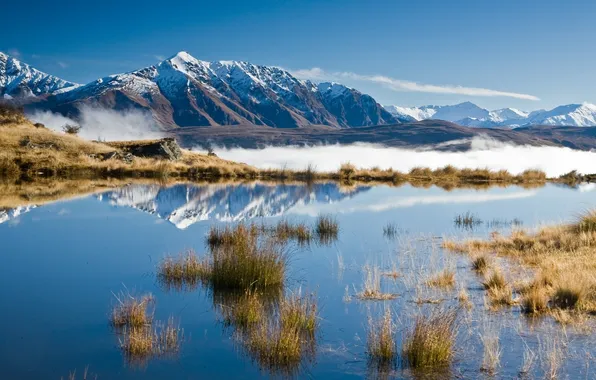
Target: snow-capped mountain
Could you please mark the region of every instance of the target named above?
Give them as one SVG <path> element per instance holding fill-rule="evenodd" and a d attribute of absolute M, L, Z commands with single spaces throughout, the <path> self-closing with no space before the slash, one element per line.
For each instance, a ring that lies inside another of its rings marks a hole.
<path fill-rule="evenodd" d="M 197 222 L 206 220 L 229 221 L 242 221 L 257 217 L 269 217 L 282 215 L 298 205 L 318 203 L 327 203 L 338 202 L 369 189 L 369 187 L 358 187 L 351 192 L 342 191 L 335 183 L 315 184 L 311 186 L 299 185 L 273 186 L 264 184 L 254 183 L 237 185 L 207 185 L 203 186 L 189 185 L 177 185 L 169 187 L 162 187 L 158 185 L 131 185 L 98 195 L 98 199 L 117 207 L 130 207 L 146 212 L 171 223 L 181 229 L 185 229 Z"/>
<path fill-rule="evenodd" d="M 81 105 L 93 105 L 115 109 L 135 108 L 150 111 L 158 123 L 166 128 L 197 126 L 242 125 L 261 125 L 280 128 L 293 128 L 311 125 L 324 125 L 340 128 L 367 126 L 399 122 L 371 97 L 346 87 L 341 91 L 322 91 L 312 82 L 299 80 L 282 68 L 256 65 L 247 62 L 233 61 L 208 62 L 199 60 L 183 51 L 157 64 L 132 72 L 105 77 L 71 90 L 56 94 L 42 104 L 38 103 L 30 107 L 46 109 L 76 118 Z"/>
<path fill-rule="evenodd" d="M 596 105 L 588 103 L 584 103 L 582 104 L 571 104 L 557 107 L 549 111 L 545 111 L 537 113 L 531 115 L 527 124 L 546 125 L 586 126 L 596 126 Z"/>
<path fill-rule="evenodd" d="M 490 111 L 469 102 L 448 106 L 430 106 L 414 107 L 384 106 L 395 118 L 410 117 L 415 120 L 434 119 L 450 121 L 465 126 L 472 127 L 493 128 L 498 127 L 513 128 L 530 125 L 552 125 L 584 127 L 591 126 L 596 126 L 596 105 L 587 103 L 566 105 L 557 107 L 549 111 L 539 110 L 530 113 L 513 108 L 506 108 Z"/>
<path fill-rule="evenodd" d="M 28 98 L 53 94 L 72 89 L 78 86 L 76 83 L 69 82 L 37 70 L 13 57 L 0 52 L 0 98 L 8 99 L 19 98 Z"/>

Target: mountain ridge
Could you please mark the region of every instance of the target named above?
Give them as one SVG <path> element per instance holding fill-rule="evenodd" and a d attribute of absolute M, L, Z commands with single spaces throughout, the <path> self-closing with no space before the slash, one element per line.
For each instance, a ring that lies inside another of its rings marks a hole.
<path fill-rule="evenodd" d="M 386 109 L 396 117 L 410 117 L 415 121 L 430 119 L 435 119 L 453 122 L 463 126 L 486 128 L 515 128 L 533 125 L 541 125 L 583 127 L 596 126 L 596 105 L 588 103 L 562 105 L 549 110 L 539 110 L 527 112 L 512 108 L 505 108 L 489 111 L 470 102 L 465 102 L 453 105 L 439 106 L 403 107 L 392 105 L 385 106 Z"/>
<path fill-rule="evenodd" d="M 317 85 L 309 81 L 299 80 L 286 70 L 277 67 L 256 65 L 242 61 L 201 61 L 183 51 L 156 64 L 135 71 L 107 76 L 83 85 L 74 85 L 65 90 L 48 92 L 48 97 L 35 102 L 24 102 L 28 110 L 45 110 L 55 112 L 75 119 L 79 116 L 80 108 L 85 105 L 120 110 L 133 108 L 151 112 L 155 120 L 166 130 L 181 127 L 206 127 L 249 124 L 281 128 L 298 128 L 311 125 L 326 125 L 337 128 L 346 128 L 399 123 L 399 119 L 394 117 L 370 96 L 343 85 L 340 91 L 322 93 Z"/>

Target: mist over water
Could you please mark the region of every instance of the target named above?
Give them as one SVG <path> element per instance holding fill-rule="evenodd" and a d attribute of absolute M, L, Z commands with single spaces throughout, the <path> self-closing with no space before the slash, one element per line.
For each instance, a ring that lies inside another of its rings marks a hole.
<path fill-rule="evenodd" d="M 310 147 L 269 147 L 260 150 L 239 148 L 225 149 L 215 149 L 218 156 L 230 160 L 242 162 L 261 168 L 284 168 L 299 170 L 311 165 L 318 171 L 335 171 L 344 163 L 348 162 L 359 168 L 367 168 L 378 167 L 382 169 L 392 168 L 405 173 L 415 167 L 428 167 L 432 169 L 443 167 L 449 164 L 459 168 L 488 168 L 492 170 L 506 169 L 513 174 L 518 174 L 528 169 L 538 169 L 543 171 L 549 176 L 558 176 L 574 170 L 584 174 L 596 173 L 596 152 L 582 151 L 559 147 L 544 147 L 518 146 L 480 138 L 474 138 L 470 150 L 465 152 L 448 152 L 423 149 L 409 149 L 393 148 L 371 144 L 334 145 Z"/>
<path fill-rule="evenodd" d="M 66 124 L 80 125 L 82 128 L 79 135 L 85 139 L 114 141 L 123 140 L 153 139 L 163 137 L 150 113 L 137 110 L 118 111 L 87 106 L 80 107 L 80 121 L 78 122 L 59 114 L 46 111 L 37 111 L 27 115 L 33 122 L 38 122 L 42 123 L 47 127 L 54 130 L 62 131 L 62 127 Z"/>

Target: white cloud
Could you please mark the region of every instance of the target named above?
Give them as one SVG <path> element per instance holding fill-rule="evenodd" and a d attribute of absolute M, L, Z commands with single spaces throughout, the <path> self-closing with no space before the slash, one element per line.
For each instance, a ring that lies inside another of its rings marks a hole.
<path fill-rule="evenodd" d="M 79 121 L 76 121 L 56 113 L 52 113 L 48 111 L 37 111 L 27 115 L 32 121 L 42 123 L 51 129 L 61 131 L 64 124 L 77 124 L 81 126 L 80 136 L 87 139 L 98 139 L 111 141 L 118 140 L 131 140 L 161 138 L 164 134 L 159 129 L 149 112 L 131 109 L 126 111 L 120 111 L 98 108 L 83 105 L 80 109 Z"/>
<path fill-rule="evenodd" d="M 166 58 L 162 55 L 156 55 L 153 57 L 159 61 L 164 61 Z"/>
<path fill-rule="evenodd" d="M 58 66 L 60 66 L 62 68 L 67 68 L 69 65 L 66 63 L 62 61 L 57 61 Z"/>
<path fill-rule="evenodd" d="M 223 149 L 216 149 L 216 153 L 222 158 L 238 162 L 243 162 L 261 168 L 285 168 L 300 170 L 312 164 L 318 172 L 332 172 L 338 170 L 342 163 L 349 162 L 360 168 L 369 168 L 376 167 L 407 172 L 418 165 L 435 169 L 449 164 L 459 168 L 488 168 L 492 170 L 507 170 L 516 175 L 528 169 L 542 169 L 550 178 L 576 170 L 581 173 L 596 173 L 596 152 L 573 150 L 569 148 L 544 146 L 538 147 L 507 144 L 475 137 L 471 142 L 471 150 L 463 152 L 439 151 L 433 150 L 394 148 L 371 144 L 333 145 L 306 147 L 289 146 L 281 147 L 267 147 L 261 150 L 237 148 Z"/>
<path fill-rule="evenodd" d="M 350 72 L 327 72 L 320 68 L 315 67 L 310 69 L 303 69 L 291 71 L 292 74 L 298 78 L 319 81 L 325 80 L 340 81 L 343 79 L 348 79 L 375 83 L 396 91 L 423 92 L 428 93 L 451 94 L 488 97 L 508 97 L 520 99 L 538 101 L 540 99 L 534 95 L 481 88 L 460 86 L 456 85 L 442 85 L 424 84 L 416 82 L 396 79 L 380 75 L 363 75 Z"/>
<path fill-rule="evenodd" d="M 295 208 L 288 212 L 295 214 L 303 214 L 312 216 L 316 216 L 322 212 L 341 213 L 351 213 L 365 211 L 372 211 L 376 212 L 385 211 L 398 208 L 407 208 L 419 205 L 446 204 L 463 204 L 480 203 L 528 198 L 536 195 L 537 191 L 518 191 L 518 192 L 499 194 L 494 194 L 471 192 L 467 192 L 460 194 L 447 194 L 424 196 L 394 197 L 390 197 L 374 200 L 366 204 L 356 204 L 352 205 L 344 203 L 338 204 L 314 205 L 310 204 L 306 205 L 299 205 Z"/>

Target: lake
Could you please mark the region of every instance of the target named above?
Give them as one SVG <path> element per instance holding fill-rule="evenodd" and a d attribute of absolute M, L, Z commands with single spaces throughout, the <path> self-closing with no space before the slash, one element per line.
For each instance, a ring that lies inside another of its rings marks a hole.
<path fill-rule="evenodd" d="M 396 317 L 397 346 L 417 314 L 438 307 L 458 307 L 457 293 L 462 287 L 469 292 L 472 308 L 460 310 L 455 358 L 449 371 L 431 374 L 437 378 L 475 378 L 489 376 L 480 370 L 483 352 L 481 334 L 497 333 L 502 351 L 497 378 L 517 378 L 526 348 L 537 354 L 529 376 L 544 377 L 544 356 L 554 336 L 564 343 L 561 378 L 596 378 L 596 367 L 589 364 L 596 353 L 595 337 L 584 329 L 563 329 L 548 319 L 531 319 L 522 314 L 517 306 L 488 311 L 480 278 L 471 269 L 468 257 L 442 251 L 441 240 L 446 237 L 488 236 L 492 231 L 569 221 L 586 209 L 596 207 L 596 188 L 590 184 L 574 188 L 552 185 L 538 188 L 496 187 L 481 190 L 375 186 L 341 187 L 334 183 L 282 184 L 247 183 L 243 184 L 178 185 L 134 184 L 91 195 L 39 205 L 23 203 L 22 207 L 0 210 L 0 238 L 2 242 L 0 276 L 0 337 L 0 367 L 5 379 L 59 379 L 76 370 L 77 378 L 82 378 L 85 368 L 99 379 L 131 379 L 250 378 L 271 376 L 271 369 L 263 368 L 243 348 L 233 331 L 224 325 L 212 293 L 200 286 L 179 291 L 162 287 L 156 277 L 156 266 L 167 255 L 174 255 L 189 249 L 206 253 L 205 238 L 211 226 L 253 221 L 270 225 L 282 219 L 312 225 L 319 214 L 332 214 L 341 227 L 338 239 L 330 244 L 292 245 L 285 291 L 315 293 L 321 319 L 313 359 L 304 361 L 291 375 L 301 378 L 359 378 L 379 375 L 366 356 L 368 318 L 378 316 L 388 308 Z M 152 293 L 155 298 L 155 319 L 166 321 L 171 315 L 185 333 L 177 354 L 154 358 L 136 366 L 126 361 L 119 347 L 119 334 L 108 324 L 116 293 L 125 289 L 134 294 Z M 385 271 L 398 270 L 400 277 L 381 277 L 381 288 L 398 296 L 390 301 L 361 300 L 356 296 L 363 285 L 366 265 Z M 434 272 L 444 267 L 455 268 L 457 286 L 452 290 L 429 289 L 423 282 Z M 468 212 L 483 221 L 465 229 L 454 223 L 455 216 Z M 397 378 L 419 378 L 418 374 L 398 364 L 390 375 Z M 523 276 L 523 271 L 500 258 L 510 277 Z M 393 232 L 383 234 L 389 224 Z"/>

